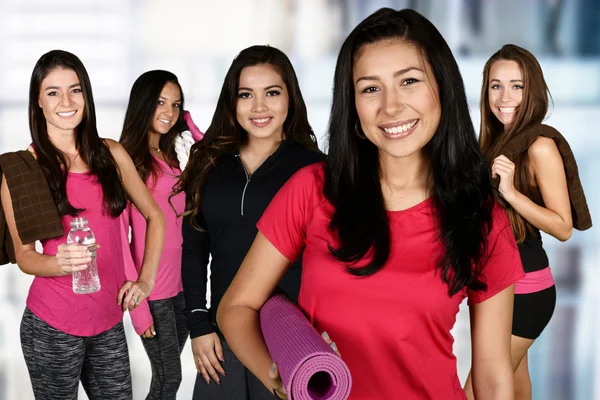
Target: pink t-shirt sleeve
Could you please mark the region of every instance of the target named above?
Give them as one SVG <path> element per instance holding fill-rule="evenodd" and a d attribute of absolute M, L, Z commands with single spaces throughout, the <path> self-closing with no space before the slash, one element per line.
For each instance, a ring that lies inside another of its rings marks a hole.
<path fill-rule="evenodd" d="M 136 308 L 130 311 L 130 315 L 135 332 L 141 337 L 147 329 L 153 324 L 153 318 L 150 311 L 149 304 L 145 298 Z"/>
<path fill-rule="evenodd" d="M 122 231 L 123 249 L 123 263 L 125 270 L 126 279 L 133 282 L 137 281 L 139 273 L 136 268 L 132 256 L 128 239 L 129 230 L 131 222 L 131 205 L 129 202 L 127 206 L 120 217 L 120 223 Z M 141 336 L 153 324 L 153 320 L 147 300 L 145 298 L 134 310 L 130 311 L 130 315 L 133 327 L 137 334 Z"/>
<path fill-rule="evenodd" d="M 488 237 L 488 259 L 483 268 L 481 278 L 487 285 L 487 291 L 473 291 L 469 290 L 467 293 L 469 298 L 468 304 L 473 305 L 485 301 L 525 277 L 525 275 L 520 256 L 511 225 L 506 211 L 499 205 L 495 204 L 493 212 L 493 223 L 491 231 Z"/>
<path fill-rule="evenodd" d="M 294 262 L 303 251 L 306 237 L 306 228 L 311 219 L 314 208 L 318 201 L 322 186 L 324 163 L 316 163 L 303 168 L 294 174 L 278 192 L 256 225 L 258 229 L 290 262 Z"/>

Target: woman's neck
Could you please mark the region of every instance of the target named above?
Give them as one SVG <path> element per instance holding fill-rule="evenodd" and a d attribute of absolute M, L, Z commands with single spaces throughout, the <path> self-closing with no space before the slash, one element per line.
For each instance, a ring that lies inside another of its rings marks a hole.
<path fill-rule="evenodd" d="M 54 146 L 59 150 L 66 155 L 68 164 L 68 171 L 78 173 L 82 172 L 87 172 L 89 168 L 81 158 L 76 143 L 75 130 L 69 131 L 54 129 L 48 126 L 48 135 Z"/>
<path fill-rule="evenodd" d="M 240 158 L 246 169 L 249 174 L 253 174 L 267 158 L 277 150 L 281 143 L 281 138 L 274 138 L 258 139 L 249 137 L 247 142 L 240 148 Z"/>
<path fill-rule="evenodd" d="M 69 131 L 61 130 L 48 126 L 47 131 L 50 139 L 55 147 L 64 153 L 68 155 L 76 154 L 77 152 L 75 132 L 74 130 Z"/>
<path fill-rule="evenodd" d="M 418 153 L 404 158 L 396 158 L 385 155 L 380 155 L 380 175 L 382 192 L 386 204 L 386 208 L 391 211 L 403 210 L 411 207 L 425 200 L 431 195 L 430 164 L 429 159 L 422 154 Z"/>
<path fill-rule="evenodd" d="M 150 147 L 151 148 L 162 151 L 159 147 L 161 135 L 160 133 L 156 133 L 151 131 L 148 135 L 148 143 Z"/>

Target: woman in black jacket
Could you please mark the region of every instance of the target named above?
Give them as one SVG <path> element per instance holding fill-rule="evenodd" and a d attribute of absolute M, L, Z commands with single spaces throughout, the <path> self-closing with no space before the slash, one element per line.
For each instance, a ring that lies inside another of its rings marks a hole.
<path fill-rule="evenodd" d="M 256 223 L 276 193 L 295 172 L 304 166 L 324 160 L 324 155 L 318 149 L 316 138 L 308 122 L 306 108 L 293 67 L 287 56 L 276 48 L 265 46 L 253 46 L 242 51 L 234 60 L 226 76 L 211 124 L 207 130 L 204 139 L 193 146 L 188 165 L 181 177 L 177 190 L 186 192 L 186 210 L 183 223 L 183 243 L 182 276 L 186 306 L 186 314 L 198 376 L 194 391 L 194 399 L 269 399 L 273 396 L 236 358 L 225 342 L 216 324 L 215 314 L 220 301 L 242 262 L 257 233 Z M 300 283 L 300 262 L 297 262 L 281 281 L 280 289 L 293 299 L 297 299 Z M 212 256 L 211 269 L 210 306 L 206 305 L 208 256 Z M 212 379 L 216 384 L 210 385 Z"/>

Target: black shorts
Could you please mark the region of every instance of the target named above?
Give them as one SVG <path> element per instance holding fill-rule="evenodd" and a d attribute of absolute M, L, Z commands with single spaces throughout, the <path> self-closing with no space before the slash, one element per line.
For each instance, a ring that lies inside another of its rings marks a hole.
<path fill-rule="evenodd" d="M 537 292 L 525 294 L 515 294 L 512 333 L 515 336 L 531 339 L 537 339 L 548 324 L 553 314 L 556 303 L 556 289 L 554 285 L 549 288 Z"/>

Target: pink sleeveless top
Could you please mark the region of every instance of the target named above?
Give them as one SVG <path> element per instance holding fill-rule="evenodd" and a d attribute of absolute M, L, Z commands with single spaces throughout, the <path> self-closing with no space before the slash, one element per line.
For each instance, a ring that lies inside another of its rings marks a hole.
<path fill-rule="evenodd" d="M 160 300 L 173 297 L 183 290 L 181 276 L 182 238 L 181 218 L 176 216 L 184 211 L 185 203 L 185 197 L 183 193 L 173 197 L 169 204 L 169 198 L 181 172 L 178 168 L 171 168 L 162 160 L 155 158 L 159 165 L 160 169 L 156 183 L 150 174 L 147 181 L 147 185 L 154 199 L 163 212 L 166 224 L 165 239 L 154 287 L 152 293 L 137 308 L 130 312 L 132 323 L 136 332 L 140 335 L 154 322 L 148 305 L 147 300 Z M 131 226 L 131 244 L 124 250 L 126 254 L 125 264 L 126 272 L 128 280 L 137 280 L 142 264 L 145 247 L 146 221 L 137 209 L 129 202 L 127 209 L 122 215 L 121 220 L 124 232 L 128 233 Z M 130 249 L 130 255 L 126 253 Z"/>
<path fill-rule="evenodd" d="M 169 201 L 170 196 L 181 172 L 178 168 L 171 168 L 162 160 L 155 158 L 160 167 L 160 171 L 155 182 L 151 174 L 147 180 L 147 185 L 154 199 L 164 214 L 166 227 L 164 244 L 153 290 L 147 300 L 159 300 L 173 297 L 183 290 L 181 278 L 182 236 L 181 218 L 177 218 L 177 215 L 183 212 L 185 207 L 185 195 L 182 193 L 175 196 Z M 128 203 L 128 209 L 132 231 L 131 250 L 134 263 L 138 274 L 141 269 L 145 249 L 146 221 L 134 205 Z"/>
<path fill-rule="evenodd" d="M 75 173 L 69 172 L 66 188 L 68 200 L 74 207 L 86 209 L 78 215 L 87 218 L 89 225 L 95 236 L 97 242 L 101 247 L 97 252 L 97 261 L 101 290 L 95 293 L 82 295 L 73 293 L 71 275 L 56 277 L 35 277 L 30 289 L 26 306 L 39 318 L 55 329 L 76 336 L 93 336 L 109 330 L 122 320 L 123 312 L 117 301 L 118 291 L 125 281 L 125 273 L 123 263 L 123 240 L 119 220 L 103 214 L 103 192 L 101 186 L 92 175 L 85 173 Z M 64 236 L 42 241 L 43 254 L 54 256 L 60 244 L 66 243 L 72 217 L 67 215 L 62 217 Z"/>

